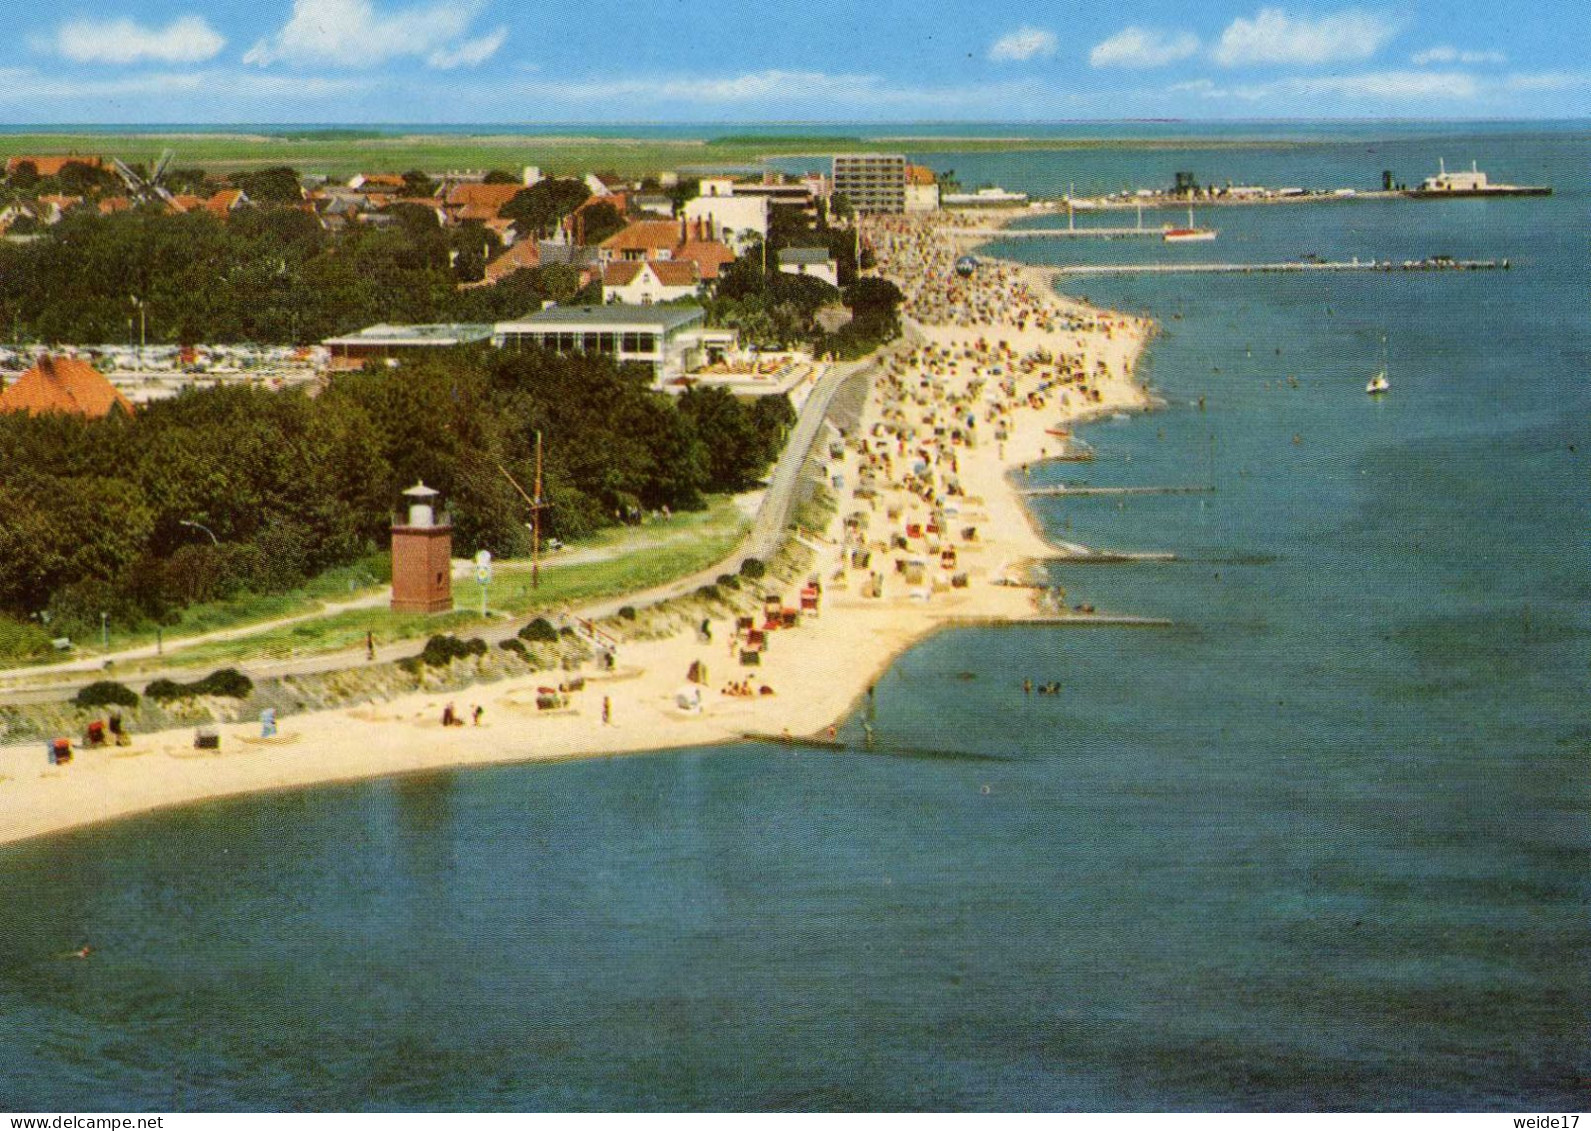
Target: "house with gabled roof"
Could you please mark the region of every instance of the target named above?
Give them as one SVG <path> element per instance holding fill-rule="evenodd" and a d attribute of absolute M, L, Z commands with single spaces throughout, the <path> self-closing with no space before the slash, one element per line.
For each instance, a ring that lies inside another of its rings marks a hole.
<path fill-rule="evenodd" d="M 0 412 L 26 412 L 33 414 L 57 412 L 94 418 L 104 417 L 116 406 L 130 415 L 133 406 L 105 377 L 84 360 L 68 357 L 57 357 L 45 354 L 13 384 L 0 392 Z"/>
<path fill-rule="evenodd" d="M 700 286 L 701 278 L 696 263 L 683 260 L 661 260 L 657 261 L 623 261 L 606 264 L 602 277 L 604 302 L 643 306 L 693 297 Z"/>
<path fill-rule="evenodd" d="M 466 287 L 493 285 L 519 270 L 536 268 L 542 265 L 542 258 L 536 240 L 522 240 L 515 243 L 485 265 L 483 278 L 477 282 L 462 284 Z"/>
<path fill-rule="evenodd" d="M 685 241 L 681 224 L 671 220 L 634 221 L 598 245 L 598 259 L 604 263 L 627 261 L 668 260 L 672 258 L 675 250 Z"/>
<path fill-rule="evenodd" d="M 497 218 L 502 210 L 519 192 L 524 191 L 524 186 L 516 183 L 504 184 L 491 184 L 467 182 L 454 185 L 445 198 L 448 210 L 458 220 L 479 220 L 484 221 Z"/>
<path fill-rule="evenodd" d="M 347 182 L 347 187 L 353 190 L 363 192 L 397 192 L 406 188 L 406 183 L 401 175 L 393 174 L 365 174 L 361 173 L 356 175 Z"/>

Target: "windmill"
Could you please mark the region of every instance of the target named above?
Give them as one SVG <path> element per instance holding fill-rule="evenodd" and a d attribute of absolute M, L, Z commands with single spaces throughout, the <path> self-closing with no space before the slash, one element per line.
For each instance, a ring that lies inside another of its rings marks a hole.
<path fill-rule="evenodd" d="M 112 168 L 126 185 L 130 194 L 141 203 L 154 198 L 172 206 L 176 204 L 175 197 L 160 183 L 175 156 L 174 150 L 167 148 L 161 153 L 148 177 L 143 177 L 117 157 L 111 159 Z"/>

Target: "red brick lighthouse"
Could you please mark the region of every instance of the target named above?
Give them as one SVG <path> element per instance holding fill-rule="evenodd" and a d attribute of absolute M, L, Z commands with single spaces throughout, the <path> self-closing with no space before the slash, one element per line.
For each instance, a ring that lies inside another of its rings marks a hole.
<path fill-rule="evenodd" d="M 392 529 L 392 610 L 399 612 L 438 613 L 453 609 L 451 589 L 451 525 L 447 513 L 439 511 L 436 501 L 440 492 L 419 483 L 402 493 L 408 501 L 407 513 L 395 517 Z"/>

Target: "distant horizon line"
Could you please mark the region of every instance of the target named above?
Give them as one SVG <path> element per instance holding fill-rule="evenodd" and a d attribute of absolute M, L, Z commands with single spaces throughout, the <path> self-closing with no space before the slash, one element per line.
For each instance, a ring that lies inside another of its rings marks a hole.
<path fill-rule="evenodd" d="M 396 120 L 252 121 L 122 121 L 0 122 L 0 130 L 40 130 L 125 128 L 290 129 L 374 129 L 572 127 L 582 128 L 649 127 L 695 127 L 734 128 L 764 126 L 785 128 L 864 126 L 869 128 L 1001 126 L 1039 127 L 1131 125 L 1215 125 L 1538 124 L 1591 123 L 1591 116 L 1493 117 L 1446 117 L 1386 115 L 1343 117 L 1227 117 L 1215 118 L 1158 116 L 1107 118 L 1005 119 L 988 118 L 856 119 L 833 118 L 819 119 L 779 118 L 751 119 L 590 119 L 411 121 Z"/>

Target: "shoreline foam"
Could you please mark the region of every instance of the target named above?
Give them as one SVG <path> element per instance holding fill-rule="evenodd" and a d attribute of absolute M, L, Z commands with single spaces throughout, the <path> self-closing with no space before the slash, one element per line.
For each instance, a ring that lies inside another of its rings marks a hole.
<path fill-rule="evenodd" d="M 862 571 L 841 569 L 845 517 L 859 508 L 853 494 L 865 459 L 850 444 L 843 460 L 841 502 L 826 533 L 837 548 L 820 552 L 812 568 L 824 585 L 821 614 L 792 630 L 772 631 L 764 664 L 744 670 L 726 650 L 733 623 L 715 620 L 711 644 L 689 633 L 622 646 L 616 673 L 590 674 L 569 710 L 538 712 L 536 690 L 553 677 L 543 672 L 455 693 L 413 692 L 389 701 L 283 718 L 280 728 L 298 740 L 273 747 L 244 740 L 259 733 L 255 723 L 222 725 L 220 751 L 195 751 L 187 730 L 136 735 L 132 748 L 80 749 L 67 767 L 48 766 L 40 742 L 0 749 L 0 845 L 159 810 L 250 794 L 476 766 L 563 761 L 741 742 L 747 735 L 804 736 L 832 733 L 900 654 L 940 631 L 973 623 L 1017 623 L 1043 618 L 1030 589 L 998 583 L 1024 563 L 1058 556 L 1009 477 L 1060 448 L 1048 429 L 1154 405 L 1133 371 L 1154 326 L 1146 320 L 1101 311 L 1055 293 L 1049 271 L 987 259 L 976 281 L 948 283 L 959 243 L 948 223 L 900 221 L 904 252 L 885 264 L 909 294 L 907 333 L 922 351 L 1017 359 L 1040 353 L 1078 356 L 1097 399 L 1055 386 L 1036 408 L 1026 398 L 1057 371 L 1052 363 L 1017 376 L 1020 364 L 958 359 L 959 375 L 937 391 L 951 396 L 980 370 L 986 387 L 1013 379 L 1018 407 L 1002 415 L 989 397 L 977 406 L 977 446 L 932 445 L 934 464 L 953 468 L 967 525 L 979 528 L 976 541 L 954 541 L 968 586 L 909 586 L 887 574 L 883 600 L 861 597 Z M 884 397 L 887 386 L 921 378 L 924 371 L 895 364 L 875 382 L 857 435 L 908 456 L 906 443 L 873 430 L 906 427 L 907 409 L 938 419 L 940 410 Z M 887 543 L 907 517 L 933 509 L 904 491 L 886 487 L 872 504 L 871 544 Z M 680 710 L 676 697 L 693 662 L 708 667 L 700 714 Z M 467 717 L 475 704 L 484 707 L 483 725 L 443 729 L 439 717 L 449 700 Z M 962 326 L 943 323 L 970 306 L 1007 312 L 1009 318 Z M 748 677 L 774 694 L 743 698 L 720 694 L 728 680 Z M 990 437 L 998 418 L 1006 425 L 1003 443 Z M 612 724 L 602 722 L 604 697 L 612 702 Z M 887 526 L 890 506 L 899 505 L 901 521 Z M 951 576 L 930 562 L 929 569 L 942 584 Z M 891 554 L 875 550 L 876 572 Z M 886 225 L 874 233 L 883 242 L 891 238 Z M 906 552 L 926 558 L 924 545 Z"/>

